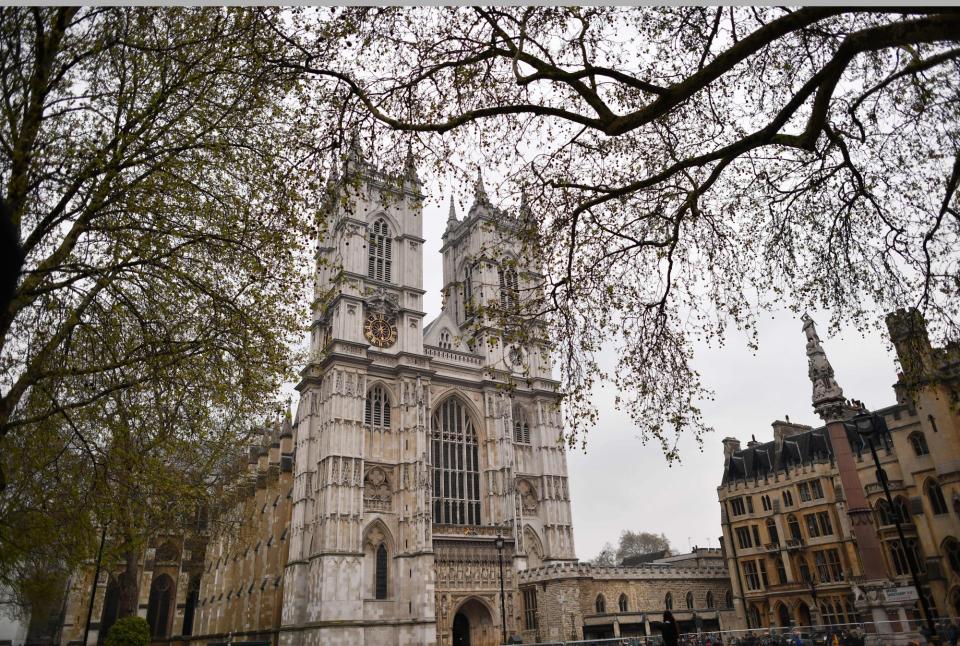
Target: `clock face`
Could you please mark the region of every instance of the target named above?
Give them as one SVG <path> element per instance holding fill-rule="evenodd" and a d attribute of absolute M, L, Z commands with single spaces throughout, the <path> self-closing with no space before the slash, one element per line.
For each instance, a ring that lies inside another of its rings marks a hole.
<path fill-rule="evenodd" d="M 367 318 L 364 329 L 365 337 L 372 345 L 383 348 L 392 346 L 396 342 L 397 336 L 397 331 L 394 318 L 390 318 L 381 313 L 371 313 Z"/>

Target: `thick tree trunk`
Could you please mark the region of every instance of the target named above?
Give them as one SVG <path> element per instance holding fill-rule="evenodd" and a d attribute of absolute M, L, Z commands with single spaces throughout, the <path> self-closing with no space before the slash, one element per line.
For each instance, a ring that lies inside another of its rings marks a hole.
<path fill-rule="evenodd" d="M 124 571 L 119 578 L 119 590 L 118 618 L 136 615 L 138 609 L 139 587 L 138 583 L 139 575 L 139 553 L 129 549 L 125 553 L 126 566 Z"/>

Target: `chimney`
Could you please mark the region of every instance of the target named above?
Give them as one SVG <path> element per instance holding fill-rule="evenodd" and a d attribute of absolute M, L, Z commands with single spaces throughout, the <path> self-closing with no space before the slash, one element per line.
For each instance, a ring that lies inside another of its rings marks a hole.
<path fill-rule="evenodd" d="M 785 421 L 777 420 L 772 423 L 774 438 L 778 452 L 782 447 L 784 439 L 811 429 L 812 427 L 806 425 L 791 423 L 788 416 Z"/>
<path fill-rule="evenodd" d="M 733 437 L 725 437 L 722 442 L 724 447 L 724 457 L 725 465 L 727 464 L 734 453 L 740 450 L 741 445 L 739 440 Z"/>
<path fill-rule="evenodd" d="M 747 444 L 748 448 L 752 448 L 761 444 L 761 443 L 756 440 L 755 435 L 751 435 L 751 439 Z"/>

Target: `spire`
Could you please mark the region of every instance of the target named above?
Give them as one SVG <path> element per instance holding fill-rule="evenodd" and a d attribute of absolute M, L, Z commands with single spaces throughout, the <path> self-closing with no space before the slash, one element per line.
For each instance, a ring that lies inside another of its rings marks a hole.
<path fill-rule="evenodd" d="M 448 223 L 454 222 L 458 221 L 453 194 L 451 193 L 449 202 Z"/>
<path fill-rule="evenodd" d="M 416 165 L 412 150 L 412 143 L 408 141 L 407 147 L 407 151 L 404 164 L 404 176 L 406 179 L 410 179 L 417 183 L 421 182 L 417 174 Z"/>
<path fill-rule="evenodd" d="M 482 175 L 482 170 L 478 164 L 477 175 L 477 181 L 475 187 L 475 202 L 478 204 L 484 204 L 489 205 L 490 203 L 489 198 L 486 192 Z"/>
<path fill-rule="evenodd" d="M 834 378 L 834 371 L 826 355 L 816 331 L 813 319 L 806 313 L 800 318 L 803 322 L 803 330 L 806 335 L 806 353 L 808 357 L 808 374 L 812 384 L 812 403 L 816 412 L 825 422 L 840 419 L 846 406 L 843 391 Z"/>

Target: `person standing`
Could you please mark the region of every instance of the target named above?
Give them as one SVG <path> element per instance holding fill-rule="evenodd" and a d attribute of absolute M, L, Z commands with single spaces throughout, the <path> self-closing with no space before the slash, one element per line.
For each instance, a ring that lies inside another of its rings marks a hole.
<path fill-rule="evenodd" d="M 668 610 L 663 613 L 662 627 L 661 630 L 664 646 L 678 646 L 679 636 L 679 632 L 677 624 L 671 612 Z"/>

